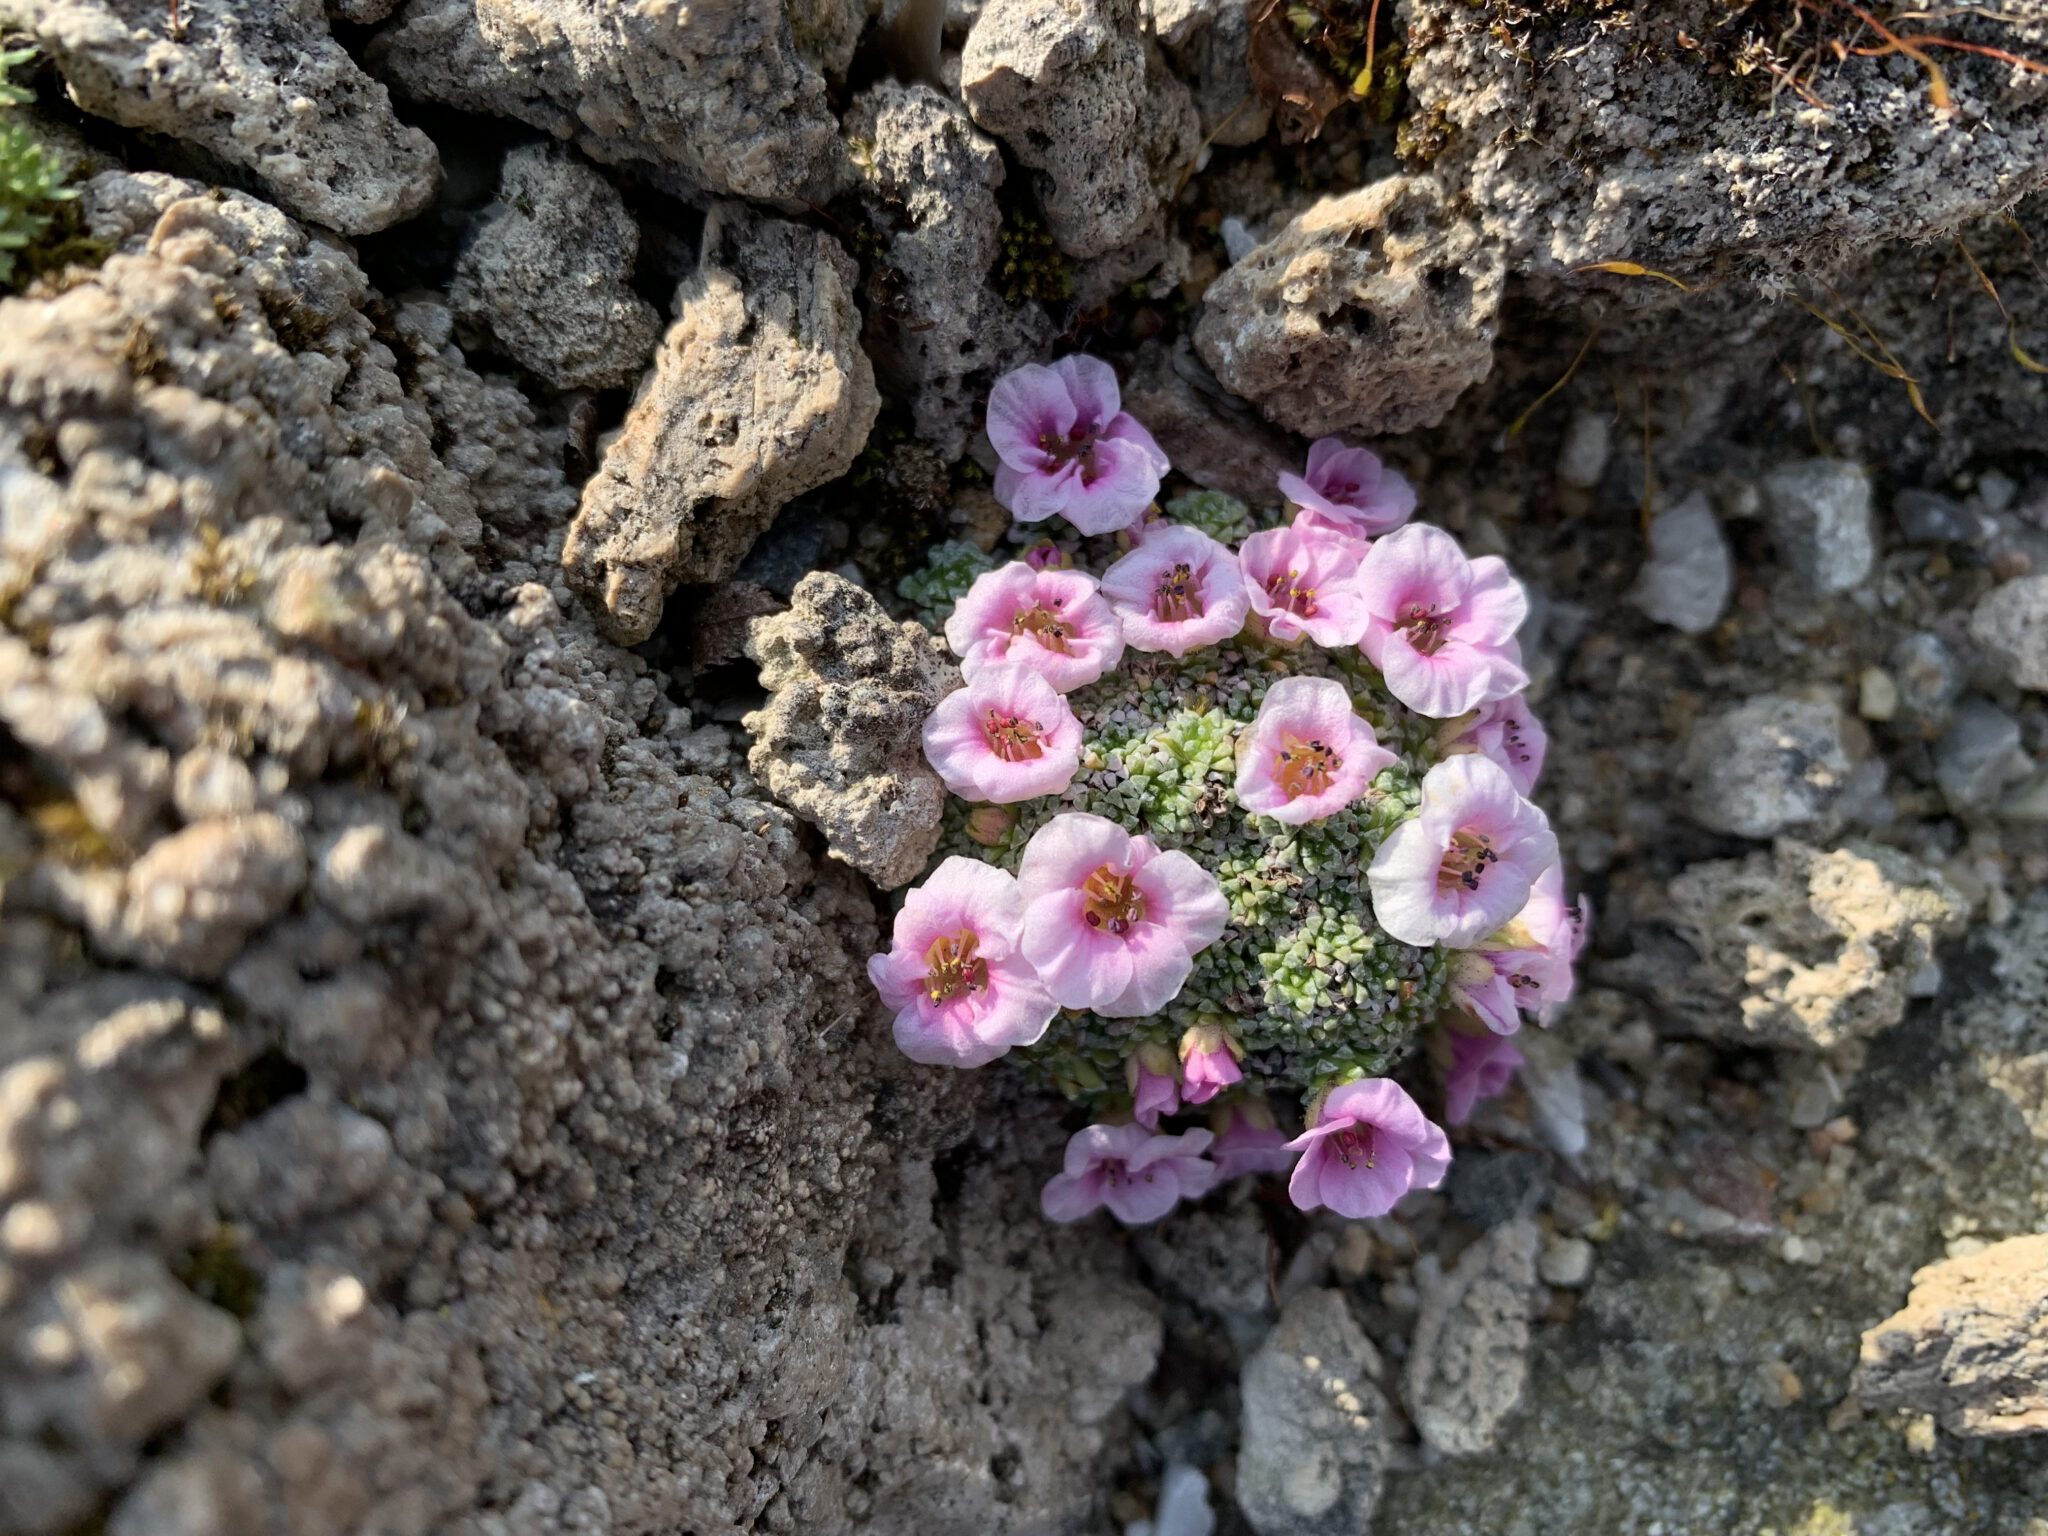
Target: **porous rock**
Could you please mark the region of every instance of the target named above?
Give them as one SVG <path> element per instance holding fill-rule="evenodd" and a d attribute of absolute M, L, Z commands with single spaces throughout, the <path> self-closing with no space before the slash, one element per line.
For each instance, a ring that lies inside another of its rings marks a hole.
<path fill-rule="evenodd" d="M 2033 575 L 2005 582 L 1983 595 L 1969 617 L 1970 636 L 1996 660 L 2015 684 L 2025 689 L 2048 690 L 2048 575 Z"/>
<path fill-rule="evenodd" d="M 431 203 L 439 183 L 439 156 L 424 132 L 398 121 L 384 85 L 369 78 L 330 33 L 321 0 L 287 0 L 260 6 L 167 6 L 152 0 L 25 0 L 10 12 L 31 30 L 63 71 L 71 97 L 86 110 L 128 126 L 189 142 L 248 173 L 266 194 L 297 216 L 349 235 L 370 234 L 412 216 Z"/>
<path fill-rule="evenodd" d="M 1770 524 L 1781 557 L 1820 593 L 1849 591 L 1869 576 L 1875 557 L 1869 478 L 1859 468 L 1824 459 L 1812 459 L 1779 466 L 1761 482 Z"/>
<path fill-rule="evenodd" d="M 1536 1270 L 1541 1235 L 1532 1219 L 1518 1217 L 1493 1228 L 1462 1254 L 1448 1276 L 1418 1275 L 1423 1301 L 1404 1374 L 1404 1394 L 1417 1427 L 1427 1444 L 1446 1455 L 1474 1455 L 1492 1448 L 1499 1425 L 1518 1406 L 1527 1378 L 1531 1315 L 1538 1288 Z"/>
<path fill-rule="evenodd" d="M 755 738 L 748 765 L 775 796 L 824 831 L 829 850 L 887 888 L 906 883 L 920 872 L 937 845 L 946 790 L 923 756 L 922 729 L 935 704 L 960 681 L 940 642 L 914 621 L 893 622 L 872 596 L 832 572 L 814 572 L 797 584 L 788 613 L 753 621 L 746 653 L 758 662 L 771 702 L 742 722 Z"/>
<path fill-rule="evenodd" d="M 1904 1309 L 1864 1333 L 1853 1389 L 1866 1409 L 1932 1413 L 1951 1434 L 1986 1437 L 2048 1433 L 2048 1234 L 2012 1238 L 1918 1271 Z"/>
<path fill-rule="evenodd" d="M 1309 437 L 1346 433 L 1370 436 L 1435 425 L 1463 391 L 1489 373 L 1504 267 L 1499 255 L 1484 243 L 1476 227 L 1452 212 L 1441 188 L 1428 178 L 1390 177 L 1340 197 L 1325 197 L 1211 283 L 1194 336 L 1196 348 L 1226 388 L 1256 404 L 1272 422 Z"/>
<path fill-rule="evenodd" d="M 1825 835 L 1838 824 L 1837 805 L 1853 771 L 1840 708 L 1831 703 L 1778 694 L 1759 696 L 1700 720 L 1691 730 L 1682 753 L 1680 775 L 1689 785 L 1688 805 L 1695 820 L 1715 831 L 1761 839 L 1789 830 L 1808 830 Z"/>
<path fill-rule="evenodd" d="M 1244 1365 L 1241 1384 L 1243 1404 L 1236 1491 L 1239 1508 L 1259 1536 L 1361 1536 L 1370 1529 L 1385 1472 L 1387 1407 L 1375 1382 L 1381 1371 L 1379 1355 L 1352 1317 L 1342 1291 L 1312 1288 L 1289 1301 L 1268 1339 Z"/>
<path fill-rule="evenodd" d="M 1005 141 L 1019 161 L 1033 170 L 1048 226 L 1061 249 L 1073 257 L 1099 257 L 1148 233 L 1200 145 L 1200 122 L 1188 92 L 1140 30 L 1136 0 L 988 0 L 968 37 L 961 64 L 961 95 L 976 124 Z"/>
<path fill-rule="evenodd" d="M 855 267 L 829 235 L 727 205 L 714 209 L 705 226 L 699 270 L 677 289 L 676 318 L 621 430 L 608 441 L 599 470 L 586 485 L 561 556 L 570 581 L 601 605 L 612 633 L 629 644 L 652 633 L 669 592 L 681 581 L 713 582 L 729 576 L 784 502 L 846 472 L 866 440 L 880 406 L 871 366 L 860 346 Z"/>
<path fill-rule="evenodd" d="M 526 145 L 506 155 L 495 204 L 480 218 L 458 264 L 448 301 L 459 321 L 494 343 L 497 349 L 560 390 L 611 388 L 637 381 L 661 331 L 659 314 L 629 286 L 641 236 L 621 197 L 602 176 L 567 153 Z"/>
<path fill-rule="evenodd" d="M 910 397 L 918 434 L 949 459 L 958 457 L 993 380 L 1049 346 L 1053 325 L 1035 300 L 1007 306 L 986 284 L 999 251 L 1002 214 L 994 193 L 1006 176 L 1000 151 L 957 104 L 928 85 L 883 81 L 856 100 L 846 116 L 846 133 L 858 147 L 859 193 L 875 226 L 888 233 L 880 270 L 870 287 L 864 341 L 884 386 Z"/>

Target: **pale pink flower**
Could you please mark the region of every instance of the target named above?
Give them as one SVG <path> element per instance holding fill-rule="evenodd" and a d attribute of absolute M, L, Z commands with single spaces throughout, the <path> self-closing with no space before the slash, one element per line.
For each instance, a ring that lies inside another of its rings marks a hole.
<path fill-rule="evenodd" d="M 1379 926 L 1402 943 L 1473 948 L 1521 910 L 1538 875 L 1558 857 L 1557 841 L 1542 812 L 1517 794 L 1505 771 L 1489 759 L 1467 753 L 1438 762 L 1424 778 L 1420 811 L 1388 834 L 1368 870 L 1368 881 Z"/>
<path fill-rule="evenodd" d="M 1020 559 L 1034 570 L 1063 570 L 1075 568 L 1072 555 L 1048 538 L 1023 549 Z"/>
<path fill-rule="evenodd" d="M 1564 903 L 1562 866 L 1554 862 L 1535 878 L 1527 904 L 1499 936 L 1505 947 L 1490 957 L 1505 976 L 1521 1008 L 1545 1020 L 1574 993 L 1574 963 L 1587 941 L 1591 912 L 1589 900 L 1583 896 L 1575 908 Z"/>
<path fill-rule="evenodd" d="M 1133 1099 L 1133 1116 L 1142 1125 L 1156 1130 L 1160 1117 L 1177 1113 L 1181 1106 L 1178 1064 L 1173 1053 L 1161 1045 L 1147 1043 L 1126 1059 L 1126 1080 Z"/>
<path fill-rule="evenodd" d="M 1277 487 L 1290 501 L 1327 526 L 1357 538 L 1372 538 L 1391 531 L 1407 522 L 1416 507 L 1416 492 L 1401 474 L 1388 468 L 1368 449 L 1347 447 L 1338 437 L 1324 437 L 1310 447 L 1304 474 L 1280 473 Z"/>
<path fill-rule="evenodd" d="M 1170 524 L 1149 532 L 1139 545 L 1109 567 L 1102 578 L 1102 593 L 1119 616 L 1127 644 L 1142 651 L 1161 651 L 1179 657 L 1196 648 L 1230 639 L 1241 630 L 1250 602 L 1237 557 L 1228 548 L 1195 528 Z"/>
<path fill-rule="evenodd" d="M 1244 1052 L 1223 1026 L 1210 1024 L 1193 1026 L 1184 1033 L 1179 1048 L 1183 1099 L 1190 1105 L 1209 1102 L 1222 1090 L 1241 1081 L 1243 1074 L 1237 1062 Z"/>
<path fill-rule="evenodd" d="M 1014 661 L 985 664 L 964 687 L 945 696 L 928 716 L 923 731 L 925 756 L 951 792 L 969 800 L 1010 803 L 1065 790 L 1079 766 L 1082 730 L 1065 699 L 1034 669 Z"/>
<path fill-rule="evenodd" d="M 1273 1122 L 1272 1114 L 1259 1099 L 1233 1101 L 1225 1112 L 1229 1122 L 1211 1149 L 1220 1183 L 1242 1175 L 1289 1171 L 1298 1155 L 1291 1149 L 1287 1136 Z"/>
<path fill-rule="evenodd" d="M 1216 878 L 1183 852 L 1160 850 L 1149 837 L 1135 836 L 1106 818 L 1082 813 L 1061 813 L 1037 830 L 1024 851 L 1018 876 L 1026 903 L 1023 951 L 1062 1007 L 1093 1010 L 1107 1017 L 1137 1017 L 1156 1012 L 1176 996 L 1193 967 L 1193 956 L 1219 938 L 1229 923 L 1229 910 Z"/>
<path fill-rule="evenodd" d="M 1099 593 L 1095 579 L 1077 570 L 1035 569 L 1021 560 L 979 575 L 945 622 L 944 633 L 949 646 L 960 659 L 963 676 L 971 682 L 983 667 L 1002 661 L 1018 662 L 1039 673 L 1057 692 L 1064 693 L 1093 682 L 1118 664 L 1125 647 L 1117 616 Z"/>
<path fill-rule="evenodd" d="M 1359 577 L 1368 552 L 1364 542 L 1298 516 L 1290 526 L 1249 535 L 1241 544 L 1239 557 L 1251 606 L 1275 640 L 1290 644 L 1306 636 L 1326 648 L 1357 645 L 1372 616 Z"/>
<path fill-rule="evenodd" d="M 1410 524 L 1374 542 L 1358 575 L 1358 585 L 1369 614 L 1360 643 L 1397 699 L 1426 716 L 1450 719 L 1527 686 L 1515 635 L 1527 612 L 1526 594 L 1497 556 L 1469 561 L 1450 534 L 1428 524 Z"/>
<path fill-rule="evenodd" d="M 919 1063 L 964 1067 L 984 1066 L 1014 1047 L 1035 1044 L 1058 1008 L 1031 967 L 1018 952 L 1025 906 L 1016 880 L 993 866 L 957 856 L 946 858 L 924 883 L 908 893 L 894 923 L 889 952 L 869 958 L 868 975 L 886 1005 L 895 1010 L 894 1039 L 906 1056 Z"/>
<path fill-rule="evenodd" d="M 1050 366 L 1027 364 L 997 381 L 990 395 L 986 423 L 989 438 L 1002 462 L 995 475 L 994 494 L 1019 520 L 1032 521 L 1061 514 L 1083 534 L 1108 533 L 1136 521 L 1151 503 L 1170 464 L 1149 433 L 1120 407 L 1120 392 L 1113 369 L 1098 359 L 1074 354 Z"/>
<path fill-rule="evenodd" d="M 1395 760 L 1395 754 L 1379 745 L 1373 727 L 1355 713 L 1344 685 L 1329 678 L 1298 676 L 1279 679 L 1268 688 L 1254 721 L 1238 735 L 1235 748 L 1237 797 L 1245 809 L 1289 825 L 1302 825 L 1329 817 L 1364 795 L 1375 776 Z"/>
<path fill-rule="evenodd" d="M 1515 1071 L 1525 1064 L 1525 1058 L 1507 1038 L 1496 1034 L 1472 1035 L 1451 1033 L 1453 1063 L 1446 1075 L 1446 1118 L 1453 1126 L 1467 1123 L 1478 1100 L 1499 1096 L 1506 1089 Z"/>
<path fill-rule="evenodd" d="M 1449 990 L 1452 1001 L 1496 1034 L 1507 1035 L 1518 1031 L 1521 1025 L 1515 988 L 1502 962 L 1505 957 L 1497 951 L 1480 949 L 1458 951 L 1452 958 Z"/>
<path fill-rule="evenodd" d="M 1328 1093 L 1313 1127 L 1287 1145 L 1303 1154 L 1289 1182 L 1289 1194 L 1298 1208 L 1312 1211 L 1325 1206 L 1340 1215 L 1355 1219 L 1383 1216 L 1412 1188 L 1436 1188 L 1450 1165 L 1451 1153 L 1444 1131 L 1426 1118 L 1405 1090 L 1390 1079 L 1367 1079 L 1342 1085 Z"/>
<path fill-rule="evenodd" d="M 1492 701 L 1470 717 L 1454 723 L 1455 729 L 1445 744 L 1446 751 L 1476 751 L 1498 763 L 1507 772 L 1518 793 L 1530 796 L 1541 773 L 1547 752 L 1547 733 L 1521 693 Z"/>
<path fill-rule="evenodd" d="M 1055 1222 L 1074 1223 L 1104 1205 L 1124 1225 L 1144 1225 L 1165 1216 L 1181 1199 L 1199 1200 L 1217 1183 L 1217 1168 L 1202 1156 L 1213 1138 L 1208 1130 L 1192 1130 L 1176 1136 L 1158 1135 L 1140 1125 L 1096 1124 L 1077 1132 L 1067 1143 L 1063 1172 L 1045 1184 L 1041 1202 L 1044 1215 Z"/>

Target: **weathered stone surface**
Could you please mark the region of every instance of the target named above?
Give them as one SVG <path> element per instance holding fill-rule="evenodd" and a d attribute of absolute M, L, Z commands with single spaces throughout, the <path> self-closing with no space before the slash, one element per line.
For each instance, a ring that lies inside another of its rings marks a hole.
<path fill-rule="evenodd" d="M 1200 145 L 1200 122 L 1186 87 L 1166 70 L 1163 59 L 1141 34 L 1135 0 L 988 0 L 970 32 L 961 64 L 961 95 L 977 125 L 1004 140 L 1018 160 L 1034 170 L 1049 229 L 1063 250 L 1075 257 L 1100 256 L 1149 232 Z"/>
<path fill-rule="evenodd" d="M 1779 556 L 1820 593 L 1847 591 L 1867 579 L 1876 557 L 1869 478 L 1860 468 L 1823 459 L 1809 459 L 1777 467 L 1763 479 L 1762 488 Z"/>
<path fill-rule="evenodd" d="M 1272 122 L 1272 110 L 1254 89 L 1248 59 L 1251 8 L 1234 0 L 1146 0 L 1150 25 L 1181 76 L 1190 84 L 1205 141 L 1228 146 L 1252 145 L 1264 138 Z"/>
<path fill-rule="evenodd" d="M 1521 1216 L 1492 1228 L 1460 1256 L 1448 1276 L 1418 1275 L 1423 1300 L 1404 1376 L 1404 1395 L 1419 1432 L 1430 1446 L 1448 1455 L 1471 1455 L 1492 1449 L 1500 1423 L 1518 1406 L 1527 1378 L 1530 1323 L 1538 1288 L 1536 1270 L 1540 1234 L 1533 1220 Z"/>
<path fill-rule="evenodd" d="M 1836 807 L 1853 769 L 1838 706 L 1786 695 L 1765 695 L 1705 718 L 1692 729 L 1684 749 L 1679 775 L 1688 783 L 1691 814 L 1712 830 L 1761 839 L 1792 829 L 1827 835 L 1840 824 Z"/>
<path fill-rule="evenodd" d="M 745 727 L 755 738 L 748 765 L 775 796 L 824 831 L 830 851 L 887 887 L 904 884 L 919 873 L 937 845 L 946 790 L 923 756 L 922 727 L 933 706 L 960 681 L 941 642 L 912 621 L 897 623 L 864 591 L 832 573 L 816 572 L 799 582 L 788 613 L 754 621 L 747 647 L 771 696 L 768 707 L 745 718 Z"/>
<path fill-rule="evenodd" d="M 680 581 L 717 581 L 729 576 L 784 502 L 847 471 L 880 411 L 871 365 L 860 347 L 854 265 L 827 234 L 721 204 L 706 222 L 699 271 L 678 288 L 674 322 L 622 428 L 607 444 L 602 464 L 585 488 L 561 558 L 571 582 L 603 606 L 611 632 L 629 643 L 652 633 L 668 594 Z"/>
<path fill-rule="evenodd" d="M 1352 1317 L 1341 1290 L 1312 1289 L 1290 1301 L 1264 1345 L 1245 1364 L 1242 1375 L 1243 1414 L 1237 1471 L 1236 1502 L 1259 1536 L 1363 1536 L 1370 1528 L 1384 1477 L 1387 1407 L 1375 1382 L 1381 1370 L 1379 1355 Z"/>
<path fill-rule="evenodd" d="M 1141 350 L 1138 364 L 1122 387 L 1123 405 L 1151 432 L 1178 472 L 1202 486 L 1232 495 L 1255 508 L 1279 504 L 1278 473 L 1300 471 L 1298 449 L 1220 385 L 1183 337 L 1169 347 L 1153 344 Z"/>
<path fill-rule="evenodd" d="M 87 110 L 128 126 L 187 141 L 246 171 L 270 197 L 299 217 L 350 235 L 370 234 L 418 213 L 432 201 L 439 181 L 438 153 L 426 135 L 396 119 L 385 86 L 369 78 L 331 36 L 320 0 L 285 0 L 260 6 L 166 6 L 153 0 L 24 0 L 11 9 L 59 64 L 74 100 Z"/>
<path fill-rule="evenodd" d="M 461 257 L 448 299 L 459 321 L 488 339 L 496 348 L 558 389 L 601 389 L 633 383 L 640 377 L 660 333 L 660 315 L 629 286 L 641 236 L 621 197 L 602 176 L 567 153 L 526 145 L 506 155 L 495 204 L 479 221 Z"/>
<path fill-rule="evenodd" d="M 2048 690 L 2048 575 L 2032 575 L 2006 582 L 1983 595 L 1970 615 L 1970 636 L 1995 658 L 2015 684 L 2025 689 Z"/>
<path fill-rule="evenodd" d="M 1725 610 L 1733 585 L 1733 559 L 1724 533 L 1706 494 L 1696 491 L 1654 516 L 1648 532 L 1650 554 L 1629 594 L 1629 600 L 1652 619 L 1694 636 L 1712 629 Z"/>
<path fill-rule="evenodd" d="M 1337 433 L 1372 435 L 1435 425 L 1463 391 L 1489 372 L 1504 265 L 1475 229 L 1452 212 L 1439 185 L 1425 178 L 1391 177 L 1343 196 L 1323 199 L 1229 269 L 1210 286 L 1193 341 L 1225 387 L 1254 403 L 1278 425 L 1312 438 Z"/>

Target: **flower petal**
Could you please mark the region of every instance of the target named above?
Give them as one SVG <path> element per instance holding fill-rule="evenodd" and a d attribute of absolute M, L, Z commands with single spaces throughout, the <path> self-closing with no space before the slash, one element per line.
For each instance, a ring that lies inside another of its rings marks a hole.
<path fill-rule="evenodd" d="M 1022 954 L 1035 966 L 1048 991 L 1061 1007 L 1080 1009 L 1113 1005 L 1132 983 L 1133 956 L 1124 939 L 1089 927 L 1084 914 L 1086 897 L 1077 886 L 1053 891 L 1030 902 L 1026 910 Z"/>
<path fill-rule="evenodd" d="M 1098 1171 L 1091 1171 L 1080 1176 L 1064 1173 L 1055 1176 L 1042 1188 L 1041 1209 L 1046 1219 L 1063 1224 L 1080 1221 L 1103 1204 L 1104 1176 Z"/>
<path fill-rule="evenodd" d="M 998 455 L 1006 465 L 1025 472 L 1040 470 L 1049 460 L 1039 444 L 1043 435 L 1067 436 L 1080 416 L 1070 379 L 1055 368 L 1029 363 L 1004 376 L 991 388 L 985 428 Z M 1114 394 L 1114 374 L 1110 379 Z"/>

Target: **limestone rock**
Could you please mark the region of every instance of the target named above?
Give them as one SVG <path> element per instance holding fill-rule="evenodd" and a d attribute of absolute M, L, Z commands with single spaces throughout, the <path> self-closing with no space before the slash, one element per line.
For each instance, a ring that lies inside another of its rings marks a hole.
<path fill-rule="evenodd" d="M 350 235 L 371 234 L 418 213 L 433 200 L 439 181 L 438 154 L 426 134 L 397 120 L 384 85 L 367 77 L 330 33 L 321 0 L 285 0 L 260 6 L 190 6 L 177 13 L 154 0 L 26 0 L 12 10 L 56 61 L 80 107 L 125 125 L 189 142 L 248 172 L 267 195 L 301 218 Z"/>
<path fill-rule="evenodd" d="M 1205 295 L 1205 310 L 1194 332 L 1195 346 L 1226 388 L 1256 404 L 1274 423 L 1308 437 L 1346 433 L 1369 436 L 1435 425 L 1465 389 L 1489 373 L 1504 264 L 1472 224 L 1453 214 L 1440 187 L 1425 178 L 1393 177 L 1317 203 L 1219 277 Z"/>
<path fill-rule="evenodd" d="M 1001 214 L 994 192 L 1006 175 L 999 150 L 958 105 L 928 85 L 883 81 L 857 99 L 846 116 L 846 134 L 859 149 L 860 195 L 876 228 L 889 231 L 881 266 L 869 290 L 865 345 L 885 386 L 911 397 L 917 432 L 949 459 L 958 458 L 994 379 L 1047 349 L 1053 325 L 1035 301 L 1011 308 L 989 289 L 986 279 L 1000 249 Z"/>
<path fill-rule="evenodd" d="M 1264 137 L 1272 122 L 1272 110 L 1255 91 L 1248 62 L 1251 8 L 1234 0 L 1147 0 L 1150 24 L 1182 78 L 1189 81 L 1205 141 L 1228 146 L 1252 145 Z"/>
<path fill-rule="evenodd" d="M 1419 1276 L 1423 1298 L 1404 1378 L 1404 1391 L 1412 1416 L 1427 1445 L 1447 1455 L 1472 1455 L 1491 1449 L 1500 1423 L 1518 1406 L 1527 1379 L 1531 1313 L 1537 1292 L 1538 1229 L 1533 1221 L 1523 1216 L 1494 1227 L 1460 1255 L 1449 1276 Z"/>
<path fill-rule="evenodd" d="M 1765 477 L 1762 486 L 1772 531 L 1781 557 L 1820 593 L 1849 591 L 1868 577 L 1875 558 L 1870 479 L 1859 468 L 1819 458 L 1780 466 Z"/>
<path fill-rule="evenodd" d="M 112 1440 L 138 1442 L 181 1417 L 198 1402 L 234 1361 L 241 1345 L 241 1330 L 232 1315 L 199 1300 L 177 1282 L 157 1259 L 132 1255 L 111 1255 L 76 1270 L 57 1291 L 62 1322 L 76 1338 L 88 1370 L 89 1427 Z"/>
<path fill-rule="evenodd" d="M 1650 554 L 1629 594 L 1629 600 L 1652 619 L 1691 635 L 1704 634 L 1718 623 L 1732 591 L 1734 570 L 1732 554 L 1713 508 L 1704 493 L 1696 491 L 1654 516 L 1648 532 Z"/>
<path fill-rule="evenodd" d="M 2048 1433 L 2048 1234 L 2013 1238 L 1918 1271 L 1905 1308 L 1864 1334 L 1853 1390 L 1866 1408 L 1931 1413 L 1953 1434 L 1983 1438 Z"/>
<path fill-rule="evenodd" d="M 1246 1519 L 1261 1536 L 1363 1536 L 1370 1528 L 1385 1472 L 1387 1407 L 1375 1382 L 1381 1371 L 1379 1355 L 1351 1315 L 1342 1291 L 1312 1288 L 1290 1301 L 1264 1345 L 1243 1365 L 1242 1418 L 1235 1497 Z"/>
<path fill-rule="evenodd" d="M 629 644 L 652 634 L 667 595 L 681 581 L 718 581 L 730 575 L 785 502 L 847 471 L 863 445 L 880 408 L 871 366 L 858 343 L 861 318 L 853 298 L 856 269 L 829 235 L 722 204 L 706 222 L 699 271 L 678 288 L 674 322 L 621 430 L 608 442 L 600 468 L 586 485 L 561 558 L 571 581 L 603 606 L 613 633 Z"/>
<path fill-rule="evenodd" d="M 1969 626 L 1971 638 L 1991 654 L 2016 684 L 2025 689 L 2048 690 L 2048 575 L 2033 575 L 2006 582 L 1982 596 L 1971 613 Z"/>
<path fill-rule="evenodd" d="M 637 381 L 660 333 L 660 315 L 629 286 L 639 245 L 639 230 L 618 194 L 602 176 L 569 155 L 540 146 L 524 146 L 506 155 L 495 205 L 481 217 L 459 263 L 448 299 L 459 320 L 491 338 L 500 350 L 559 390 L 611 388 Z"/>
<path fill-rule="evenodd" d="M 513 117 L 573 143 L 605 164 L 638 162 L 672 191 L 755 198 L 793 208 L 829 200 L 844 171 L 823 79 L 799 51 L 790 12 L 780 0 L 743 4 L 644 5 L 621 10 L 569 0 L 409 0 L 393 25 L 372 40 L 370 63 L 415 96 L 474 112 Z M 827 63 L 841 48 L 836 23 L 805 33 Z M 839 11 L 827 0 L 795 7 L 808 20 Z"/>
<path fill-rule="evenodd" d="M 1837 806 L 1853 770 L 1840 710 L 1834 704 L 1775 694 L 1760 696 L 1701 720 L 1693 727 L 1683 750 L 1679 776 L 1689 784 L 1689 808 L 1697 821 L 1715 831 L 1761 839 L 1792 829 L 1827 835 L 1839 824 Z"/>
<path fill-rule="evenodd" d="M 797 584 L 789 613 L 754 621 L 746 653 L 758 662 L 771 702 L 742 722 L 755 737 L 748 765 L 775 796 L 824 831 L 830 851 L 887 888 L 907 883 L 919 873 L 937 845 L 946 790 L 923 756 L 922 728 L 934 705 L 960 681 L 940 642 L 915 622 L 894 623 L 870 595 L 834 574 L 816 571 Z"/>
<path fill-rule="evenodd" d="M 1136 0 L 987 0 L 968 37 L 961 67 L 961 94 L 977 125 L 1004 140 L 1018 160 L 1035 171 L 1048 226 L 1063 251 L 1078 258 L 1099 256 L 1146 234 L 1200 146 L 1200 122 L 1186 88 L 1166 70 L 1164 60 L 1139 30 Z"/>

